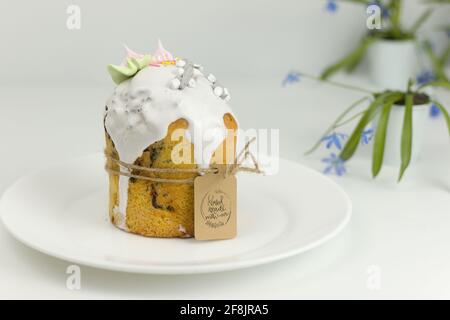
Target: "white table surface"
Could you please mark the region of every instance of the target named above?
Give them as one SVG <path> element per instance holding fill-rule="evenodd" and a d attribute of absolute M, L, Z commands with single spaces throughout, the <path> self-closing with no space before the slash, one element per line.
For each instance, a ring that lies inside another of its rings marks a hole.
<path fill-rule="evenodd" d="M 386 167 L 377 181 L 370 179 L 369 146 L 347 165 L 349 173 L 343 177 L 333 177 L 352 198 L 354 209 L 352 220 L 342 233 L 326 244 L 307 253 L 279 262 L 245 270 L 204 275 L 170 276 L 139 275 L 106 271 L 82 266 L 82 290 L 70 290 L 66 288 L 66 269 L 71 263 L 46 256 L 15 241 L 0 224 L 0 298 L 55 298 L 70 299 L 89 298 L 210 299 L 223 299 L 376 298 L 450 298 L 450 142 L 442 118 L 428 121 L 426 145 L 422 159 L 409 171 L 400 185 L 395 184 L 397 169 Z M 103 147 L 102 107 L 111 89 L 108 85 L 96 87 L 31 84 L 20 87 L 6 86 L 0 87 L 0 139 L 1 151 L 0 194 L 17 178 L 41 168 L 79 156 L 101 151 Z M 283 89 L 280 85 L 283 75 L 264 80 L 228 78 L 226 82 L 232 91 L 234 108 L 242 127 L 280 128 L 281 156 L 321 169 L 320 158 L 328 154 L 323 148 L 313 156 L 305 158 L 303 153 L 337 115 L 361 94 L 309 82 L 294 85 Z M 367 284 L 373 275 L 371 265 L 380 271 L 380 286 L 375 289 Z M 450 96 L 446 93 L 440 93 L 441 100 L 450 107 Z M 353 83 L 365 83 L 364 79 L 352 78 Z"/>

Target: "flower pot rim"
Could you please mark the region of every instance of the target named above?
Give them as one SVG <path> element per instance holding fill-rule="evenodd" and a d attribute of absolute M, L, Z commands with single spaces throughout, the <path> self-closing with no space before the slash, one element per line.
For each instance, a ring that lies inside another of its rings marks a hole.
<path fill-rule="evenodd" d="M 381 31 L 381 32 L 376 33 L 372 33 L 368 32 L 367 37 L 371 38 L 376 41 L 395 42 L 412 42 L 417 41 L 417 35 L 406 32 L 402 32 L 402 36 L 400 37 L 395 37 L 389 32 L 384 31 L 386 32 Z"/>
<path fill-rule="evenodd" d="M 414 103 L 413 108 L 418 107 L 426 107 L 432 105 L 432 102 L 430 101 L 424 104 L 415 104 Z M 403 107 L 404 109 L 405 105 L 403 104 L 395 104 L 392 106 L 397 107 Z"/>
<path fill-rule="evenodd" d="M 428 106 L 432 104 L 432 99 L 430 95 L 430 94 L 422 92 L 413 92 L 413 107 L 424 107 Z M 393 105 L 393 106 L 404 107 L 405 105 L 405 98 L 404 96 L 402 100 L 396 101 Z M 424 99 L 422 100 L 419 99 Z"/>
<path fill-rule="evenodd" d="M 407 39 L 392 39 L 380 38 L 376 38 L 374 41 L 374 43 L 378 43 L 391 44 L 397 44 L 395 45 L 406 44 L 415 43 L 416 41 L 416 39 L 415 38 Z"/>

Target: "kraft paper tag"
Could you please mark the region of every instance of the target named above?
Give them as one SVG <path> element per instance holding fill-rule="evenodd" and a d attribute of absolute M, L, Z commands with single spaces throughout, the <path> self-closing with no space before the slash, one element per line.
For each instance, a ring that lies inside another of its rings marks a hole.
<path fill-rule="evenodd" d="M 235 237 L 237 232 L 236 205 L 236 188 L 237 190 L 236 178 L 234 175 L 224 176 L 224 170 L 225 166 L 219 166 L 219 173 L 209 173 L 195 178 L 194 185 L 194 203 L 195 211 L 194 215 L 195 237 L 196 240 L 230 239 Z"/>

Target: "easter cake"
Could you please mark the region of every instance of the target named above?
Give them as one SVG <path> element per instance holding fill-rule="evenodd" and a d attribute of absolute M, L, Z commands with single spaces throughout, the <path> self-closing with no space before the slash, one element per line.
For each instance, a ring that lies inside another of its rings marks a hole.
<path fill-rule="evenodd" d="M 127 48 L 127 56 L 122 65 L 109 65 L 108 70 L 112 78 L 117 85 L 106 104 L 104 118 L 106 145 L 105 153 L 107 158 L 106 168 L 109 174 L 109 216 L 112 223 L 122 230 L 150 237 L 175 237 L 186 238 L 194 235 L 194 192 L 192 180 L 199 175 L 199 168 L 208 168 L 217 163 L 232 163 L 235 158 L 235 144 L 238 125 L 228 103 L 230 96 L 227 89 L 220 85 L 212 74 L 205 72 L 201 66 L 188 60 L 175 57 L 159 43 L 157 50 L 151 55 L 139 54 Z"/>

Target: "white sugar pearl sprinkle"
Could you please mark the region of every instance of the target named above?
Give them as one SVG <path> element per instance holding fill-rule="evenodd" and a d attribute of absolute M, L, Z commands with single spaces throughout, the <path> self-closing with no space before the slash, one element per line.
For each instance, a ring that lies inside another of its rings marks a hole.
<path fill-rule="evenodd" d="M 216 82 L 216 78 L 213 74 L 209 74 L 207 77 L 207 78 L 211 83 L 215 83 Z"/>
<path fill-rule="evenodd" d="M 188 83 L 188 86 L 192 88 L 196 86 L 196 81 L 195 80 L 191 78 Z"/>
<path fill-rule="evenodd" d="M 170 82 L 170 88 L 176 90 L 174 89 L 179 89 L 181 84 L 180 80 L 176 78 L 174 79 Z"/>
<path fill-rule="evenodd" d="M 201 75 L 201 71 L 197 69 L 194 69 L 193 72 L 193 76 L 197 77 L 197 76 Z"/>
<path fill-rule="evenodd" d="M 194 68 L 199 70 L 202 71 L 203 70 L 203 66 L 199 64 L 193 64 L 193 66 Z"/>
<path fill-rule="evenodd" d="M 219 97 L 223 94 L 223 88 L 219 86 L 218 86 L 214 88 L 214 94 Z"/>

